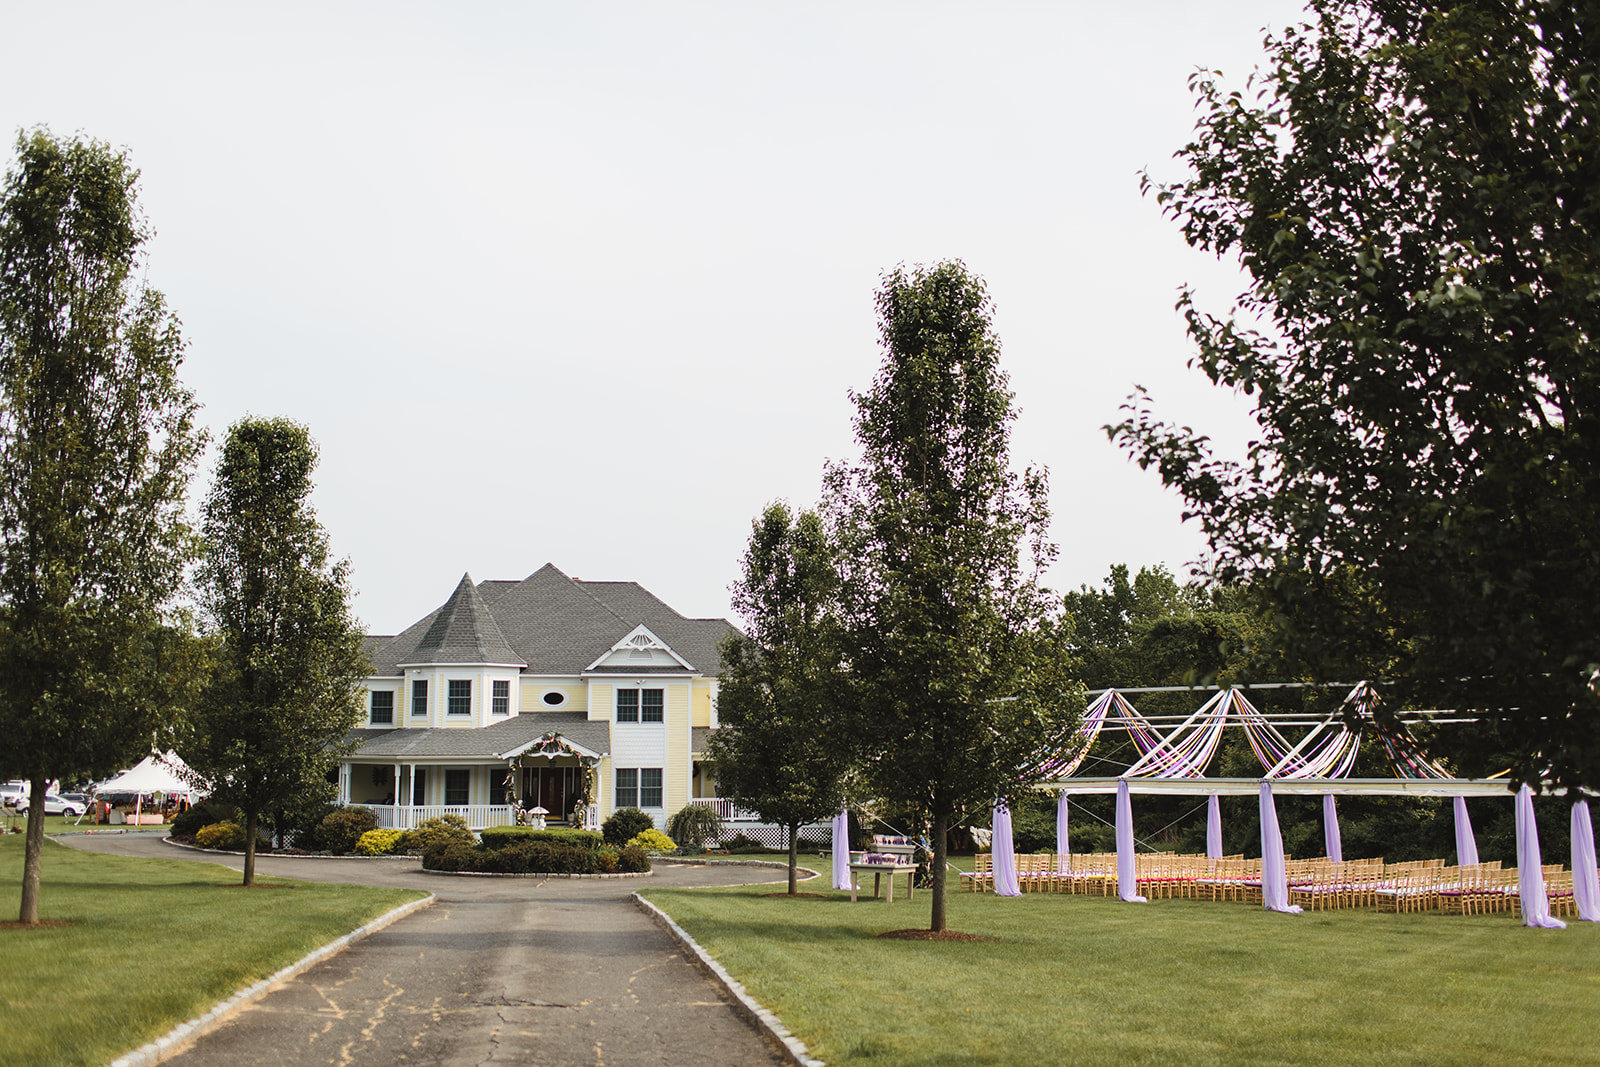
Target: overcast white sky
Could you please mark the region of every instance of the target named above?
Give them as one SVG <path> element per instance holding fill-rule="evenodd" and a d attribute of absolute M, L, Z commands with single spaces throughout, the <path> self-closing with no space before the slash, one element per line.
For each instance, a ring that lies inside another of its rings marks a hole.
<path fill-rule="evenodd" d="M 723 616 L 751 520 L 770 499 L 813 504 L 824 460 L 854 456 L 848 389 L 867 388 L 880 360 L 871 296 L 885 267 L 957 257 L 987 280 L 1019 410 L 1013 457 L 1051 469 L 1058 588 L 1098 583 L 1112 563 L 1185 565 L 1202 549 L 1173 496 L 1109 445 L 1102 430 L 1136 382 L 1151 388 L 1165 413 L 1237 446 L 1250 432 L 1244 406 L 1185 368 L 1190 352 L 1172 303 L 1186 280 L 1222 309 L 1242 283 L 1190 249 L 1137 186 L 1141 167 L 1171 178 L 1195 117 L 1185 80 L 1196 67 L 1218 68 L 1239 84 L 1261 58 L 1261 31 L 1299 18 L 1295 2 L 975 3 L 238 4 L 0 2 L 0 132 L 41 125 L 125 147 L 142 173 L 141 204 L 156 229 L 148 273 L 183 320 L 189 351 L 185 374 L 216 437 L 245 412 L 302 420 L 322 447 L 315 505 L 337 552 L 353 560 L 357 612 L 373 632 L 395 632 L 444 601 L 459 578 L 521 578 L 548 561 L 579 578 L 637 580 L 688 616 Z"/>

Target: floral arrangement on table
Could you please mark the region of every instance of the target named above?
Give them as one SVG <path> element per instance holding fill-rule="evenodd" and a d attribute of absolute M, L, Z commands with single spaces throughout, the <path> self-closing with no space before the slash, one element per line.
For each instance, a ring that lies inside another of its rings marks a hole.
<path fill-rule="evenodd" d="M 866 853 L 861 862 L 865 864 L 882 865 L 892 865 L 904 863 L 906 857 L 896 854 Z"/>

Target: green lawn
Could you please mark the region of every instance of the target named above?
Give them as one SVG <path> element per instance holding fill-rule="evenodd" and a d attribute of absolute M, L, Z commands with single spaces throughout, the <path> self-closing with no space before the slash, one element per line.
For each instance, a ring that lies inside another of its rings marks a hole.
<path fill-rule="evenodd" d="M 881 931 L 927 926 L 928 899 L 851 902 L 819 878 L 803 888 L 827 894 L 824 900 L 773 898 L 771 886 L 715 890 L 647 890 L 643 894 L 667 911 L 817 1055 L 831 1064 L 870 1060 L 894 1064 L 1063 1062 L 1266 1063 L 1423 1063 L 1534 1062 L 1600 1063 L 1600 924 L 1571 922 L 1568 931 L 1528 931 L 1508 917 L 1400 916 L 1361 911 L 1284 916 L 1246 905 L 1166 900 L 1135 906 L 1101 898 L 1033 894 L 1007 899 L 961 892 L 949 896 L 950 929 L 998 938 L 990 944 L 880 940 Z"/>
<path fill-rule="evenodd" d="M 177 860 L 148 860 L 80 852 L 47 840 L 42 865 L 41 920 L 66 924 L 39 928 L 0 927 L 0 1043 L 7 1064 L 101 1064 L 163 1034 L 174 1026 L 392 908 L 423 894 L 411 891 L 261 879 L 265 886 L 248 890 L 238 887 L 239 875 L 217 865 Z M 16 919 L 24 851 L 22 835 L 0 835 L 0 920 Z"/>

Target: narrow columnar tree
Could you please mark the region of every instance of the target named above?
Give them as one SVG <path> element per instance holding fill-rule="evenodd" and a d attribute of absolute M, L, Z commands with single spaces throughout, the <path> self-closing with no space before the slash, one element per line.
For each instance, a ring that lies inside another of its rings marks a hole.
<path fill-rule="evenodd" d="M 1010 467 L 1009 434 L 1014 412 L 984 285 L 957 261 L 887 274 L 876 297 L 885 360 L 869 392 L 855 397 L 862 464 L 829 471 L 830 502 L 842 540 L 840 553 L 847 650 L 867 782 L 884 799 L 919 807 L 932 822 L 932 931 L 944 930 L 947 834 L 956 817 L 1028 786 L 1045 753 L 1065 740 L 1082 710 L 1082 688 L 1070 679 L 1057 602 L 1039 581 L 1055 550 L 1047 539 L 1046 473 L 1035 468 L 1018 475 Z"/>
<path fill-rule="evenodd" d="M 0 778 L 26 778 L 31 788 L 19 921 L 37 923 L 44 798 L 49 778 L 103 777 L 150 754 L 159 732 L 181 713 L 199 671 L 196 645 L 172 610 L 195 540 L 184 520 L 184 494 L 203 442 L 194 420 L 197 404 L 176 376 L 184 349 L 178 326 L 159 293 L 143 284 L 143 252 L 150 231 L 136 206 L 136 172 L 123 155 L 98 142 L 58 139 L 40 131 L 22 135 L 0 199 Z"/>
<path fill-rule="evenodd" d="M 305 427 L 285 419 L 245 418 L 229 429 L 216 478 L 203 510 L 204 555 L 198 573 L 200 606 L 218 663 L 199 704 L 192 735 L 179 750 L 192 769 L 208 783 L 216 797 L 238 804 L 246 819 L 245 885 L 253 884 L 256 836 L 262 815 L 323 787 L 361 713 L 357 684 L 369 671 L 362 633 L 349 609 L 348 562 L 330 562 L 327 538 L 309 502 L 317 453 Z"/>
<path fill-rule="evenodd" d="M 718 698 L 719 730 L 713 731 L 707 746 L 721 793 L 789 831 L 789 894 L 797 892 L 798 828 L 837 813 L 843 801 L 845 776 L 852 760 L 851 736 L 847 729 L 848 686 L 842 669 L 838 606 L 837 547 L 817 513 L 805 510 L 795 517 L 784 503 L 772 503 L 753 524 L 740 579 L 733 587 L 733 603 L 747 628 L 725 640 Z"/>

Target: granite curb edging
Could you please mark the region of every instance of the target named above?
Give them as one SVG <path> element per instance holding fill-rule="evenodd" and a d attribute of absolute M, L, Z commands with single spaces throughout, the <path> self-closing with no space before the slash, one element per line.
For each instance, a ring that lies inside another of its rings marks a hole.
<path fill-rule="evenodd" d="M 309 859 L 314 860 L 408 860 L 421 863 L 421 856 L 401 855 L 362 856 L 353 853 L 342 855 L 323 853 L 288 854 L 276 852 L 257 852 L 257 859 L 270 858 L 293 860 Z M 247 854 L 242 851 L 209 849 L 193 844 L 182 842 L 169 836 L 161 839 L 165 844 L 176 847 L 213 855 L 226 855 L 243 857 Z"/>
<path fill-rule="evenodd" d="M 184 1050 L 189 1044 L 227 1022 L 240 1010 L 264 996 L 280 983 L 297 976 L 316 964 L 395 922 L 433 904 L 437 898 L 433 893 L 424 898 L 402 905 L 321 947 L 259 982 L 237 992 L 202 1015 L 180 1024 L 164 1036 L 111 1061 L 109 1067 L 147 1067 L 164 1061 Z"/>
<path fill-rule="evenodd" d="M 764 1007 L 684 930 L 661 909 L 635 892 L 632 897 L 635 903 L 676 941 L 684 953 L 713 979 L 732 1000 L 736 1010 L 775 1045 L 790 1063 L 803 1067 L 825 1067 L 824 1061 L 811 1056 L 806 1045 L 791 1033 L 776 1015 Z"/>

